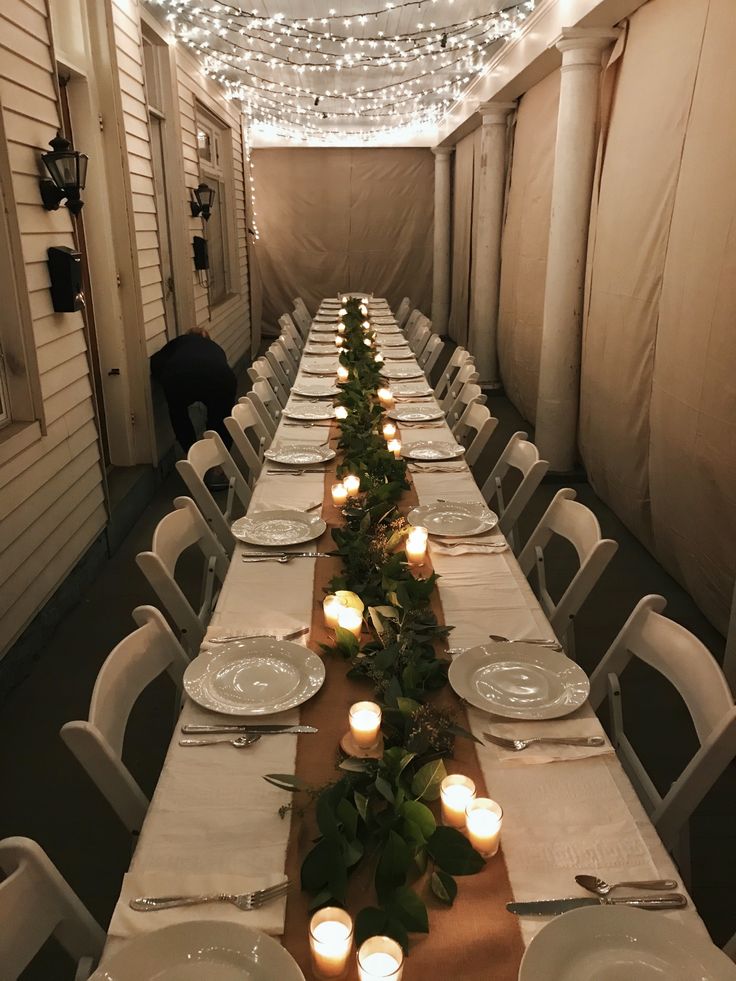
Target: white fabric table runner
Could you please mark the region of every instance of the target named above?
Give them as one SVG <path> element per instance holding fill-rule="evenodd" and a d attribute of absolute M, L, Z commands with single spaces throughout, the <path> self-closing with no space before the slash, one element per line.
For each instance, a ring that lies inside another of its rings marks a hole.
<path fill-rule="evenodd" d="M 531 765 L 490 744 L 476 747 L 489 794 L 504 806 L 503 849 L 514 897 L 518 900 L 585 895 L 572 879 L 576 872 L 591 872 L 607 879 L 680 878 L 614 754 Z M 131 865 L 132 882 L 163 883 L 170 892 L 172 874 L 203 875 L 229 889 L 242 876 L 242 890 L 280 880 L 284 867 L 291 818 L 280 819 L 277 812 L 289 796 L 262 780 L 265 773 L 294 771 L 296 748 L 295 736 L 265 737 L 247 751 L 225 746 L 186 749 L 178 746 L 180 731 L 176 727 Z M 487 642 L 489 632 L 517 639 L 553 636 L 549 623 L 510 549 L 499 553 L 447 555 L 434 550 L 429 546 L 447 624 L 455 625 L 449 643 L 456 648 Z M 287 563 L 242 563 L 240 545 L 235 552 L 207 636 L 223 632 L 287 632 L 309 624 L 311 619 L 314 560 L 302 559 Z M 271 475 L 266 461 L 248 512 L 279 506 L 306 508 L 323 496 L 324 474 Z M 482 497 L 469 469 L 455 473 L 411 473 L 420 503 L 431 503 L 439 498 L 482 502 Z M 278 935 L 283 931 L 285 902 L 281 900 L 257 915 L 218 905 L 218 913 Z M 522 736 L 539 731 L 540 723 L 511 723 L 468 708 L 469 721 L 475 736 L 489 730 Z M 125 905 L 131 890 L 125 888 L 109 928 L 106 955 L 136 931 Z M 285 427 L 282 421 L 273 442 L 323 442 L 326 429 Z M 402 434 L 403 442 L 453 439 L 448 427 L 408 428 Z M 588 705 L 575 714 L 585 735 L 605 733 Z M 186 700 L 179 723 L 218 719 Z M 706 932 L 692 904 L 684 911 L 661 913 Z M 519 921 L 526 944 L 545 924 L 547 919 L 527 917 Z M 156 914 L 140 914 L 141 930 L 154 928 Z M 298 722 L 298 709 L 268 719 Z M 370 314 L 389 310 L 384 301 L 373 301 Z M 182 921 L 196 918 L 198 913 L 186 908 L 178 914 Z M 298 380 L 315 380 L 299 371 Z"/>

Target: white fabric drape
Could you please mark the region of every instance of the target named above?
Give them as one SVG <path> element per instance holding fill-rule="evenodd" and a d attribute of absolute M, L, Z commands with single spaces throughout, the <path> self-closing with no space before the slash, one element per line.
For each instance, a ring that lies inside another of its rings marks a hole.
<path fill-rule="evenodd" d="M 451 302 L 448 330 L 451 338 L 459 344 L 467 345 L 470 298 L 470 284 L 472 253 L 474 201 L 476 193 L 474 186 L 475 159 L 478 152 L 480 134 L 478 129 L 457 144 L 454 155 L 453 174 L 453 212 Z"/>

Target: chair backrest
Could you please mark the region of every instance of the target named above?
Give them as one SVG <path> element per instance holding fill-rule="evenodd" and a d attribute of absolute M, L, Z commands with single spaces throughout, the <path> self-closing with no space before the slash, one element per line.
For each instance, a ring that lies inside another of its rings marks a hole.
<path fill-rule="evenodd" d="M 293 356 L 283 338 L 279 337 L 270 346 L 269 350 L 273 351 L 290 385 L 293 381 L 296 375 L 300 357 L 300 352 Z"/>
<path fill-rule="evenodd" d="M 186 458 L 177 462 L 176 467 L 207 523 L 229 556 L 233 554 L 236 541 L 230 529 L 233 518 L 233 508 L 237 500 L 240 504 L 243 512 L 247 511 L 251 496 L 250 488 L 224 444 L 219 434 L 213 431 L 207 431 L 202 439 L 193 444 L 189 450 Z M 224 508 L 222 511 L 205 481 L 205 475 L 214 467 L 220 467 L 228 480 L 228 490 Z"/>
<path fill-rule="evenodd" d="M 515 527 L 520 517 L 549 468 L 548 462 L 540 459 L 537 447 L 529 441 L 526 432 L 516 432 L 510 439 L 480 490 L 485 500 L 499 514 L 499 526 L 506 537 L 515 545 Z M 505 500 L 503 482 L 510 470 L 518 471 L 521 478 L 509 500 Z"/>
<path fill-rule="evenodd" d="M 283 363 L 272 344 L 263 355 L 269 369 L 260 369 L 260 377 L 265 377 L 269 382 L 281 406 L 285 406 L 288 400 L 288 394 L 292 381 L 287 373 Z"/>
<path fill-rule="evenodd" d="M 223 583 L 229 564 L 227 554 L 216 538 L 192 499 L 178 496 L 174 501 L 175 509 L 161 519 L 154 532 L 151 550 L 136 555 L 136 562 L 154 590 L 179 632 L 182 644 L 192 657 L 198 652 L 216 599 L 216 585 Z M 200 610 L 196 612 L 175 579 L 176 564 L 184 550 L 195 544 L 203 554 L 205 566 Z"/>
<path fill-rule="evenodd" d="M 455 429 L 456 438 L 466 447 L 465 460 L 477 478 L 474 469 L 482 452 L 496 428 L 499 420 L 493 416 L 488 408 L 478 402 L 473 402 L 468 405 L 461 416 Z"/>
<path fill-rule="evenodd" d="M 408 317 L 411 309 L 411 299 L 406 295 L 401 301 L 396 311 L 395 318 L 399 328 L 403 328 L 404 324 Z"/>
<path fill-rule="evenodd" d="M 458 370 L 466 363 L 474 364 L 474 360 L 467 350 L 459 346 L 453 352 L 434 389 L 434 397 L 439 401 L 443 399 L 447 392 L 449 386 Z"/>
<path fill-rule="evenodd" d="M 151 606 L 140 606 L 133 611 L 133 618 L 139 626 L 112 650 L 99 671 L 93 690 L 88 720 L 67 722 L 61 729 L 61 737 L 130 832 L 138 831 L 142 825 L 149 801 L 122 760 L 123 743 L 130 714 L 136 701 L 144 689 L 164 671 L 168 672 L 178 689 L 189 660 L 162 614 Z"/>
<path fill-rule="evenodd" d="M 50 936 L 54 936 L 76 963 L 84 959 L 86 972 L 91 972 L 101 955 L 105 941 L 105 932 L 94 919 L 40 846 L 29 838 L 10 837 L 0 841 L 0 868 L 6 877 L 0 883 L 0 976 L 6 981 L 18 978 Z"/>
<path fill-rule="evenodd" d="M 578 612 L 618 548 L 616 541 L 602 537 L 598 520 L 591 510 L 575 500 L 575 490 L 564 488 L 558 491 L 519 554 L 519 565 L 527 578 L 536 567 L 538 577 L 539 597 L 556 635 L 562 639 L 567 635 Z M 547 591 L 544 561 L 544 549 L 555 534 L 569 541 L 577 552 L 579 567 L 556 605 Z"/>
<path fill-rule="evenodd" d="M 269 445 L 276 431 L 277 423 L 261 400 L 257 393 L 252 390 L 238 400 L 241 403 L 249 403 L 253 408 L 262 428 L 266 434 L 266 446 Z"/>
<path fill-rule="evenodd" d="M 419 357 L 427 344 L 431 335 L 431 328 L 428 319 L 422 316 L 417 322 L 410 338 L 409 343 L 416 357 Z"/>
<path fill-rule="evenodd" d="M 274 432 L 281 415 L 281 406 L 277 397 L 269 380 L 262 378 L 253 383 L 252 389 L 252 394 L 258 397 L 258 398 L 273 422 L 274 428 Z"/>
<path fill-rule="evenodd" d="M 477 383 L 479 378 L 478 372 L 476 371 L 474 363 L 467 361 L 456 371 L 451 381 L 441 402 L 441 407 L 445 413 L 449 410 L 457 399 L 463 387 L 469 383 Z"/>
<path fill-rule="evenodd" d="M 279 339 L 283 344 L 290 358 L 294 365 L 298 366 L 302 354 L 303 344 L 298 334 L 298 342 L 288 331 L 282 330 Z"/>
<path fill-rule="evenodd" d="M 418 362 L 428 379 L 433 369 L 437 362 L 444 347 L 442 340 L 437 334 L 430 332 L 430 335 L 424 348 L 418 358 Z"/>
<path fill-rule="evenodd" d="M 296 350 L 301 351 L 304 344 L 304 340 L 291 318 L 288 314 L 284 314 L 278 318 L 278 323 L 282 331 L 282 336 L 288 337 L 290 342 L 295 346 Z"/>
<path fill-rule="evenodd" d="M 479 385 L 474 382 L 468 382 L 461 387 L 457 396 L 448 408 L 446 412 L 446 420 L 449 427 L 455 432 L 459 427 L 459 422 L 467 406 L 475 403 L 484 404 L 486 400 Z"/>
<path fill-rule="evenodd" d="M 736 754 L 736 707 L 726 678 L 708 649 L 687 629 L 662 615 L 667 603 L 662 596 L 648 595 L 639 602 L 591 676 L 591 704 L 597 709 L 608 694 L 611 699 L 613 741 L 624 767 L 665 844 L 672 847 L 679 832 L 697 806 Z M 680 776 L 663 796 L 658 792 L 624 732 L 619 677 L 634 656 L 662 674 L 680 694 L 691 716 L 700 746 Z"/>
<path fill-rule="evenodd" d="M 224 420 L 225 427 L 233 441 L 233 446 L 245 469 L 240 468 L 248 484 L 252 489 L 261 471 L 264 450 L 270 443 L 270 438 L 252 403 L 248 400 L 242 398 L 232 409 L 231 415 Z"/>
<path fill-rule="evenodd" d="M 417 322 L 423 315 L 419 309 L 416 308 L 411 311 L 407 318 L 404 330 L 406 338 L 410 341 L 416 328 Z"/>
<path fill-rule="evenodd" d="M 304 302 L 300 296 L 293 300 L 294 305 L 294 309 L 292 314 L 292 318 L 297 325 L 299 330 L 303 337 L 305 338 L 311 328 L 312 318 Z"/>

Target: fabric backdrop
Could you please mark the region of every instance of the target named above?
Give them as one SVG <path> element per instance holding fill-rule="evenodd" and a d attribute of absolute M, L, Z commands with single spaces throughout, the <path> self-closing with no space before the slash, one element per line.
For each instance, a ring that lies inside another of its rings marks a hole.
<path fill-rule="evenodd" d="M 427 315 L 431 307 L 434 180 L 434 157 L 428 148 L 317 148 L 254 149 L 255 199 L 260 236 L 257 246 L 263 289 L 263 333 L 278 334 L 277 318 L 293 308 L 293 298 L 300 294 L 313 314 L 322 296 L 335 294 L 342 289 L 364 290 L 386 297 L 394 308 L 406 294 Z"/>
<path fill-rule="evenodd" d="M 475 186 L 475 163 L 480 147 L 480 130 L 479 128 L 456 144 L 453 165 L 453 179 L 451 289 L 448 335 L 458 344 L 467 345 L 470 296 L 474 207 L 477 190 Z"/>
<path fill-rule="evenodd" d="M 543 309 L 560 82 L 560 72 L 556 70 L 526 92 L 520 102 L 516 123 L 506 217 L 503 231 L 498 331 L 498 349 L 501 375 L 506 393 L 525 418 L 534 422 L 536 415 Z"/>

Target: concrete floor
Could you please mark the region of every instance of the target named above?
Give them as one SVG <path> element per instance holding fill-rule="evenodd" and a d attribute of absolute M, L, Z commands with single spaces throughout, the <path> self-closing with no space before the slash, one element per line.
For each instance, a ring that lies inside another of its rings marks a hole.
<path fill-rule="evenodd" d="M 3 775 L 3 803 L 0 812 L 0 837 L 23 834 L 38 841 L 101 924 L 107 925 L 132 851 L 129 836 L 57 735 L 64 721 L 85 717 L 95 677 L 109 650 L 134 626 L 129 611 L 142 603 L 155 603 L 155 598 L 133 560 L 138 551 L 148 548 L 154 527 L 183 487 L 175 472 L 162 486 L 118 552 L 111 558 L 82 602 L 65 619 L 35 670 L 0 709 L 0 771 Z M 590 672 L 639 598 L 646 593 L 662 593 L 668 600 L 668 614 L 700 637 L 719 660 L 723 653 L 723 640 L 699 612 L 689 597 L 636 541 L 585 482 L 577 485 L 578 498 L 598 515 L 604 534 L 619 541 L 619 550 L 579 618 L 576 630 L 578 659 Z M 732 765 L 699 809 L 692 823 L 693 896 L 715 942 L 722 943 L 736 928 L 730 877 L 736 855 L 736 768 Z M 683 703 L 654 672 L 634 667 L 624 674 L 625 713 L 634 742 L 661 789 L 666 788 L 692 752 L 695 738 Z M 125 750 L 126 761 L 147 794 L 154 788 L 171 729 L 173 689 L 167 679 L 160 679 L 145 692 L 134 709 Z M 505 398 L 493 397 L 488 403 L 501 422 L 486 452 L 489 467 L 514 431 L 528 428 Z M 60 981 L 71 976 L 68 958 L 51 942 L 23 976 L 24 981 Z M 539 488 L 522 525 L 523 539 L 558 488 L 550 483 Z M 558 569 L 550 578 L 553 591 L 559 589 L 571 566 L 571 557 L 561 550 Z M 185 575 L 193 582 L 193 567 Z"/>

